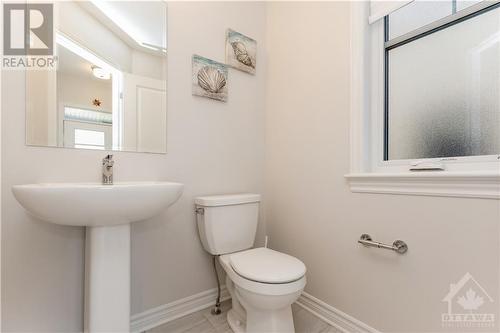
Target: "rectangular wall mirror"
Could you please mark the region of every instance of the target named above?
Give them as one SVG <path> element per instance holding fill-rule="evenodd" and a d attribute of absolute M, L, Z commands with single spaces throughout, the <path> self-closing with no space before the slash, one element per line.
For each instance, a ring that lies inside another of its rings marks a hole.
<path fill-rule="evenodd" d="M 100 1 L 63 1 L 54 3 L 54 47 L 58 62 L 55 70 L 34 70 L 26 72 L 26 145 L 89 149 L 166 153 L 167 107 L 166 81 L 167 65 L 167 6 L 165 1 Z"/>

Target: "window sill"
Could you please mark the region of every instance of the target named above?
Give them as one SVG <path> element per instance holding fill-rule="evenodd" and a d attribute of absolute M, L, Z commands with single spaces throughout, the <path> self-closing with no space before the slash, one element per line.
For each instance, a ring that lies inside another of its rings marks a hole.
<path fill-rule="evenodd" d="M 478 198 L 500 200 L 500 172 L 474 172 L 464 173 L 442 172 L 420 172 L 418 173 L 353 173 L 345 175 L 352 192 L 359 193 L 395 194 L 406 195 L 436 196 L 449 197 Z"/>

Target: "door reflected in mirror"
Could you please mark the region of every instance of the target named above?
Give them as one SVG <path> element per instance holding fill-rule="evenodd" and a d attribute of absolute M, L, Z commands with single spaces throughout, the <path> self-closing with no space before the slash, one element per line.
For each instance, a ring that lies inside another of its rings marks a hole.
<path fill-rule="evenodd" d="M 55 53 L 57 57 L 57 70 L 26 71 L 26 139 L 28 145 L 89 149 L 166 153 L 166 121 L 167 116 L 166 99 L 167 43 L 166 38 L 167 12 L 166 3 L 162 1 L 66 1 L 54 3 L 55 25 Z"/>

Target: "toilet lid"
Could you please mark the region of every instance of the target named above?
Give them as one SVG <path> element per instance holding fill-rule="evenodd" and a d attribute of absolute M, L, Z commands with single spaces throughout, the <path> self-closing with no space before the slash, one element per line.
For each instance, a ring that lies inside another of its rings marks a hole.
<path fill-rule="evenodd" d="M 288 283 L 298 280 L 304 276 L 306 271 L 306 267 L 301 261 L 296 258 L 286 254 L 266 248 L 256 248 L 245 251 L 235 253 L 230 255 L 230 263 L 232 267 L 240 276 L 253 281 L 267 283 Z"/>

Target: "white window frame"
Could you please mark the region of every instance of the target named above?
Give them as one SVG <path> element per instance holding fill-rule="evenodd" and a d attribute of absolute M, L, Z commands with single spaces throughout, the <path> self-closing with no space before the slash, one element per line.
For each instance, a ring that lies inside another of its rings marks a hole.
<path fill-rule="evenodd" d="M 368 26 L 368 5 L 364 2 L 356 2 L 351 4 L 351 171 L 346 177 L 353 192 L 443 196 L 500 199 L 500 155 L 459 157 L 453 158 L 436 158 L 422 159 L 418 161 L 443 163 L 446 171 L 425 171 L 413 172 L 409 170 L 410 164 L 416 160 L 383 160 L 384 147 L 384 52 L 384 23 L 382 19 Z"/>

